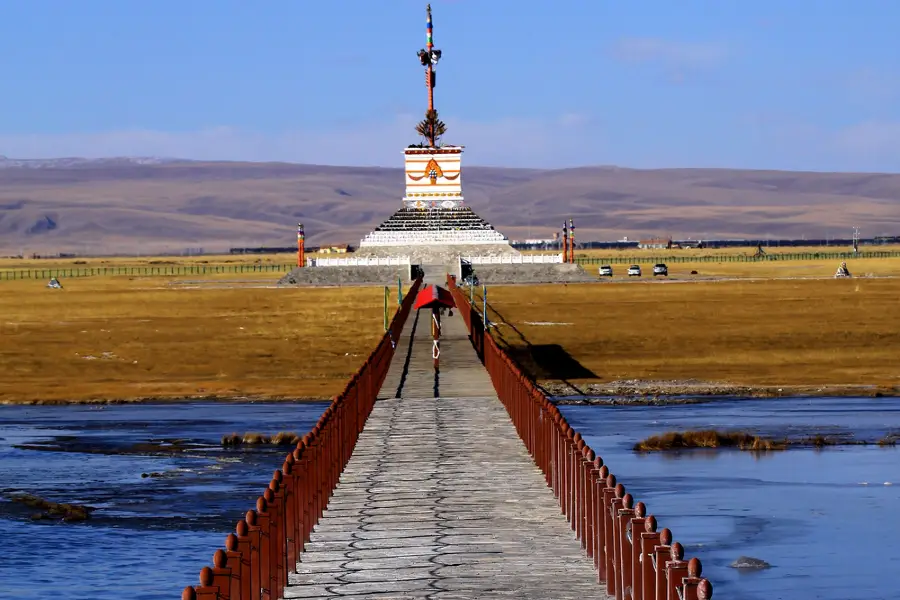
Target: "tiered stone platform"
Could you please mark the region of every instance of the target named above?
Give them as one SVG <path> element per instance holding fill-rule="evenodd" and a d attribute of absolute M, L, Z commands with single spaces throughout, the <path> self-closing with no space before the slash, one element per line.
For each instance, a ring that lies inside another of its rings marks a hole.
<path fill-rule="evenodd" d="M 468 207 L 442 208 L 414 208 L 404 207 L 396 212 L 362 240 L 357 255 L 367 257 L 409 256 L 414 264 L 451 264 L 459 256 L 495 256 L 520 254 L 509 243 L 509 239 Z"/>

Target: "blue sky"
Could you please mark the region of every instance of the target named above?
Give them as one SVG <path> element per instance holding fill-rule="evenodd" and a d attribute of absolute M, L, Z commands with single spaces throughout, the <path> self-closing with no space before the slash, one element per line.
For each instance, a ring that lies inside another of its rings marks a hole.
<path fill-rule="evenodd" d="M 438 69 L 437 107 L 449 127 L 444 142 L 466 144 L 468 164 L 551 167 L 609 164 L 631 167 L 731 167 L 821 170 L 900 171 L 900 44 L 897 40 L 900 6 L 896 0 L 705 0 L 609 2 L 598 0 L 433 0 L 435 45 L 445 53 Z M 403 146 L 417 141 L 413 126 L 426 107 L 424 77 L 415 52 L 424 45 L 424 2 L 408 0 L 267 0 L 253 3 L 235 0 L 8 0 L 0 5 L 3 92 L 0 96 L 0 154 L 13 157 L 156 155 L 209 159 L 276 160 L 325 164 L 399 165 Z"/>

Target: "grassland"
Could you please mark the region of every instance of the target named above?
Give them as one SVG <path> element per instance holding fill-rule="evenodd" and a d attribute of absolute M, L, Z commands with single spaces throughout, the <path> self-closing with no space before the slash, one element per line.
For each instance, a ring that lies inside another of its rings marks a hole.
<path fill-rule="evenodd" d="M 64 290 L 47 289 L 43 280 L 8 281 L 0 283 L 0 403 L 90 401 L 197 398 L 327 398 L 339 392 L 382 335 L 383 294 L 380 288 L 276 289 L 269 287 L 225 287 L 227 277 L 206 278 L 203 282 L 224 284 L 219 288 L 196 285 L 173 285 L 183 278 L 94 277 L 64 280 Z M 275 280 L 271 273 L 265 275 L 269 283 Z"/>
<path fill-rule="evenodd" d="M 831 278 L 842 261 L 833 259 L 805 259 L 799 260 L 747 262 L 703 262 L 667 263 L 670 280 L 704 280 L 715 278 Z M 900 258 L 876 258 L 874 259 L 854 259 L 845 261 L 852 275 L 873 277 L 900 276 Z M 637 281 L 637 278 L 630 278 L 626 275 L 629 264 L 616 264 L 612 266 L 614 273 L 613 280 L 624 281 Z M 639 260 L 635 263 L 641 266 L 643 279 L 653 279 L 652 270 L 654 262 L 652 260 L 644 262 Z M 585 271 L 597 276 L 599 265 L 584 265 Z"/>
<path fill-rule="evenodd" d="M 631 248 L 623 250 L 597 249 L 576 250 L 576 258 L 589 258 L 623 256 L 633 257 L 665 257 L 670 256 L 707 258 L 705 257 L 754 256 L 758 250 L 754 245 L 744 247 L 735 247 L 686 249 L 641 249 Z M 851 252 L 852 247 L 829 245 L 827 246 L 763 246 L 764 252 L 770 256 L 790 254 Z M 900 251 L 900 245 L 864 245 L 859 247 L 862 253 L 873 252 L 892 252 Z"/>
<path fill-rule="evenodd" d="M 846 252 L 849 248 L 829 246 L 812 246 L 808 247 L 774 247 L 766 249 L 769 260 L 739 262 L 735 260 L 755 255 L 755 248 L 688 249 L 682 250 L 630 250 L 625 251 L 591 250 L 576 253 L 576 257 L 595 259 L 626 257 L 642 267 L 644 277 L 652 277 L 652 266 L 658 261 L 666 262 L 669 270 L 669 279 L 702 280 L 712 278 L 823 278 L 832 277 L 841 261 L 833 258 L 778 258 L 788 254 L 806 254 Z M 862 276 L 900 276 L 900 258 L 854 258 L 846 260 L 851 274 Z M 616 263 L 611 265 L 614 271 L 613 280 L 635 280 L 626 276 L 627 264 Z M 900 251 L 900 246 L 862 246 L 862 252 L 887 251 Z M 588 273 L 597 274 L 600 263 L 583 265 Z M 674 258 L 690 262 L 673 262 Z M 699 260 L 690 261 L 691 257 Z"/>
<path fill-rule="evenodd" d="M 50 258 L 0 258 L 0 270 L 41 270 L 79 268 L 170 266 L 188 266 L 207 265 L 212 266 L 235 265 L 295 265 L 297 258 L 296 253 L 280 253 L 278 254 L 215 254 L 172 256 L 137 256 Z M 308 253 L 309 256 L 320 256 L 318 253 Z M 321 256 L 336 256 L 322 254 Z"/>
<path fill-rule="evenodd" d="M 900 390 L 900 309 L 900 278 L 860 279 L 715 281 L 686 284 L 593 284 L 523 288 L 495 286 L 489 292 L 489 317 L 498 325 L 492 333 L 534 377 L 556 392 L 604 394 L 647 395 L 674 393 L 754 395 L 896 393 Z"/>

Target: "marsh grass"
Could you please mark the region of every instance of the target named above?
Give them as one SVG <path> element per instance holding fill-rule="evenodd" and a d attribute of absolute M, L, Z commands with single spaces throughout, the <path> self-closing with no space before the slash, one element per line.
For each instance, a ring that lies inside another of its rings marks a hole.
<path fill-rule="evenodd" d="M 786 440 L 778 441 L 743 432 L 725 432 L 714 430 L 691 430 L 683 432 L 670 432 L 649 437 L 636 443 L 634 447 L 634 451 L 661 451 L 697 448 L 734 448 L 742 450 L 758 451 L 782 450 L 787 448 L 789 444 Z"/>
<path fill-rule="evenodd" d="M 274 435 L 268 435 L 255 432 L 249 432 L 242 434 L 237 433 L 227 434 L 222 437 L 221 443 L 224 448 L 236 448 L 242 446 L 258 446 L 262 445 L 285 446 L 292 446 L 297 444 L 302 439 L 299 435 L 293 432 L 280 431 Z"/>
<path fill-rule="evenodd" d="M 884 447 L 892 447 L 897 445 L 898 441 L 900 441 L 900 434 L 888 434 L 878 440 L 877 445 Z"/>
<path fill-rule="evenodd" d="M 254 288 L 198 289 L 172 288 L 165 279 L 107 277 L 68 280 L 64 290 L 46 289 L 42 280 L 0 282 L 0 403 L 108 402 L 194 398 L 327 399 L 338 393 L 382 336 L 383 291 L 379 288 Z"/>
<path fill-rule="evenodd" d="M 50 501 L 36 495 L 30 494 L 17 494 L 10 497 L 12 501 L 41 511 L 30 516 L 32 520 L 51 519 L 55 518 L 67 522 L 79 522 L 87 520 L 94 509 L 88 506 L 70 503 L 61 503 Z"/>
<path fill-rule="evenodd" d="M 737 386 L 808 387 L 811 393 L 827 388 L 834 390 L 867 387 L 872 395 L 891 395 L 900 387 L 900 374 L 895 367 L 900 351 L 900 279 L 701 281 L 681 284 L 612 285 L 606 284 L 515 286 L 493 286 L 489 293 L 489 314 L 491 321 L 500 325 L 491 331 L 497 342 L 510 349 L 530 376 L 543 381 L 559 380 L 553 364 L 540 360 L 539 349 L 556 345 L 595 378 L 573 379 L 573 383 L 600 383 L 633 379 L 663 381 L 698 381 Z M 533 322 L 563 322 L 567 326 L 533 326 Z"/>
<path fill-rule="evenodd" d="M 830 436 L 818 434 L 791 439 L 775 439 L 739 431 L 697 430 L 690 430 L 682 432 L 672 432 L 651 436 L 636 443 L 632 449 L 641 452 L 676 451 L 685 449 L 715 448 L 731 448 L 745 451 L 760 452 L 784 450 L 793 447 L 807 447 L 820 448 L 836 446 L 869 445 L 868 441 L 845 437 Z M 890 434 L 877 441 L 878 446 L 895 446 L 897 436 Z"/>

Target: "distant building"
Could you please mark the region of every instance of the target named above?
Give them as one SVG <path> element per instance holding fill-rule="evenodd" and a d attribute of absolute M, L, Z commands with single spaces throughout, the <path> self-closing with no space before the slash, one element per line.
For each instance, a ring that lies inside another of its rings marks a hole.
<path fill-rule="evenodd" d="M 641 240 L 638 244 L 638 248 L 643 249 L 672 249 L 672 242 L 671 238 L 666 239 L 660 238 L 652 238 L 654 239 Z"/>
<path fill-rule="evenodd" d="M 322 245 L 319 251 L 326 254 L 330 254 L 334 253 L 341 254 L 347 253 L 351 251 L 348 244 L 337 244 L 331 245 L 325 244 L 327 245 Z"/>

